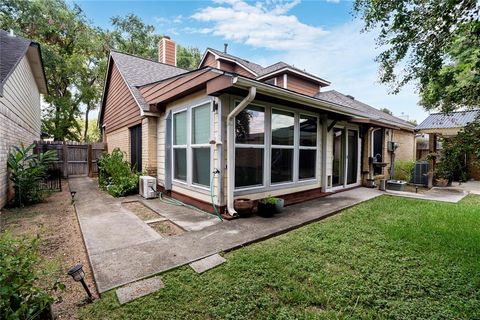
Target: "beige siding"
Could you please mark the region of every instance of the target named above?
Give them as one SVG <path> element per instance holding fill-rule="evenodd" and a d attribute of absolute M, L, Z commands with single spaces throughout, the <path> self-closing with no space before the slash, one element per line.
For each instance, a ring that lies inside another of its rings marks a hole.
<path fill-rule="evenodd" d="M 22 142 L 27 145 L 40 138 L 41 124 L 40 94 L 27 58 L 25 56 L 19 63 L 14 71 L 9 77 L 6 82 L 3 89 L 3 95 L 0 99 L 0 209 L 4 206 L 7 201 L 7 193 L 11 192 L 7 169 L 7 159 L 8 153 L 12 145 L 17 145 Z"/>
<path fill-rule="evenodd" d="M 111 153 L 115 148 L 119 148 L 125 155 L 124 159 L 130 162 L 130 136 L 129 129 L 125 127 L 118 130 L 114 132 L 108 133 L 106 135 L 108 152 Z"/>

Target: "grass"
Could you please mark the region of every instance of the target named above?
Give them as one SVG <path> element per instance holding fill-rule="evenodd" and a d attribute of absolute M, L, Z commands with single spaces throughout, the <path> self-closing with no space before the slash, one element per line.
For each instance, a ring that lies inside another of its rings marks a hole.
<path fill-rule="evenodd" d="M 325 319 L 343 318 L 364 319 L 378 318 L 399 319 L 471 319 L 480 317 L 480 196 L 469 196 L 458 204 L 451 204 L 383 196 L 346 210 L 337 216 L 227 254 L 227 263 L 198 276 L 186 266 L 162 275 L 166 288 L 120 307 L 113 291 L 106 293 L 101 300 L 81 309 L 79 315 L 85 319 Z"/>

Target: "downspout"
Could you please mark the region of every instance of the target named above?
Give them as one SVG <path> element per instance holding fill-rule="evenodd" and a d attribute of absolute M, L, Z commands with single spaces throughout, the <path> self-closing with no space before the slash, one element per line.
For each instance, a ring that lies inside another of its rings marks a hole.
<path fill-rule="evenodd" d="M 247 105 L 253 101 L 256 95 L 256 87 L 250 87 L 248 95 L 228 114 L 227 119 L 227 209 L 228 213 L 232 216 L 238 215 L 234 208 L 234 194 L 235 174 L 234 155 L 235 157 L 234 143 L 235 139 L 234 124 L 234 119 Z"/>

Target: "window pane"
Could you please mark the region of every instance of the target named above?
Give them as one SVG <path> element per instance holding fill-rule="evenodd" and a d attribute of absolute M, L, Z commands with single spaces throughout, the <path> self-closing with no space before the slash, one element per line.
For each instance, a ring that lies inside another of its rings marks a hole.
<path fill-rule="evenodd" d="M 292 181 L 293 163 L 293 149 L 276 149 L 272 148 L 271 161 L 271 183 L 285 182 Z"/>
<path fill-rule="evenodd" d="M 193 160 L 192 163 L 193 167 L 192 178 L 193 183 L 194 183 L 206 186 L 210 186 L 210 147 L 206 148 L 193 148 L 192 151 Z"/>
<path fill-rule="evenodd" d="M 174 151 L 174 178 L 180 180 L 186 181 L 187 175 L 187 166 L 186 153 L 186 149 L 184 148 L 175 148 Z"/>
<path fill-rule="evenodd" d="M 312 117 L 304 115 L 300 115 L 300 145 L 303 146 L 316 146 L 317 144 L 317 119 L 314 117 Z"/>
<path fill-rule="evenodd" d="M 239 187 L 259 185 L 263 185 L 263 168 L 264 150 L 259 148 L 236 148 L 235 153 L 235 187 Z"/>
<path fill-rule="evenodd" d="M 293 113 L 272 109 L 272 145 L 293 145 L 294 139 L 294 115 Z"/>
<path fill-rule="evenodd" d="M 187 113 L 186 111 L 174 114 L 173 119 L 174 130 L 173 139 L 173 144 L 176 145 L 185 145 L 187 144 L 186 139 L 187 117 Z"/>
<path fill-rule="evenodd" d="M 209 143 L 210 133 L 210 103 L 203 105 L 192 109 L 192 124 L 193 128 L 192 133 L 192 144 L 205 144 Z"/>
<path fill-rule="evenodd" d="M 236 116 L 235 121 L 236 139 L 236 143 L 251 144 L 264 144 L 265 123 L 264 108 L 252 106 L 248 106 L 241 112 Z"/>
<path fill-rule="evenodd" d="M 316 150 L 300 150 L 299 157 L 299 179 L 302 179 L 315 178 L 316 158 Z"/>

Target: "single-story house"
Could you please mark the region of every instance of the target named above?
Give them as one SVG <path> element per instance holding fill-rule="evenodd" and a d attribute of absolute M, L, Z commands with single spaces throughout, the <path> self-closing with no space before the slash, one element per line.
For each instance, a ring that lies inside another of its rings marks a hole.
<path fill-rule="evenodd" d="M 333 90 L 324 90 L 330 85 L 329 81 L 283 62 L 266 67 L 215 49 L 207 49 L 198 68 L 190 71 L 176 67 L 176 44 L 165 36 L 159 43 L 159 61 L 152 61 L 116 51 L 110 53 L 99 122 L 108 150 L 118 147 L 125 152 L 132 165 L 156 177 L 160 189 L 183 201 L 211 211 L 211 191 L 217 208 L 234 215 L 234 198 L 260 199 L 269 195 L 283 197 L 288 204 L 361 185 L 368 180 L 388 176 L 392 158 L 413 160 L 415 156 L 414 126 L 403 120 L 380 111 L 352 97 Z"/>
<path fill-rule="evenodd" d="M 15 35 L 11 32 L 0 30 L 0 157 L 0 210 L 12 196 L 7 168 L 7 159 L 11 146 L 23 143 L 28 145 L 39 139 L 41 134 L 41 94 L 47 94 L 47 84 L 39 44 L 30 40 Z"/>
<path fill-rule="evenodd" d="M 424 150 L 420 155 L 424 157 L 430 153 L 436 153 L 439 149 L 441 147 L 438 141 L 438 137 L 447 138 L 458 135 L 457 134 L 469 123 L 473 122 L 480 114 L 480 110 L 468 110 L 464 111 L 457 111 L 446 114 L 442 113 L 432 113 L 414 129 L 422 136 L 417 137 L 417 146 L 420 150 Z M 473 155 L 466 155 L 465 163 L 466 162 L 468 176 L 476 180 L 480 180 L 480 168 Z M 431 176 L 432 176 L 428 184 L 433 185 L 433 173 L 435 165 L 434 161 L 430 161 Z"/>

